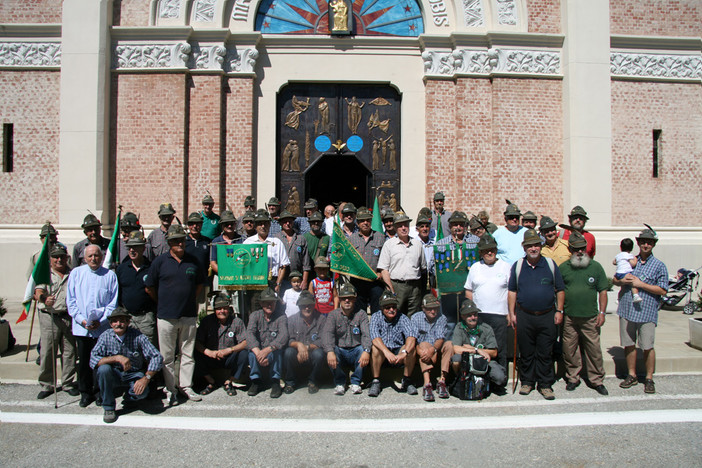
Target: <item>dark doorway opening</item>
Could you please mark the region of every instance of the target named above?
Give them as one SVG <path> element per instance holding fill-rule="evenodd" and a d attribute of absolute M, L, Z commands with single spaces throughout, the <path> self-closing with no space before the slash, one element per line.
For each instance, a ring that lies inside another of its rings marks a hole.
<path fill-rule="evenodd" d="M 317 199 L 321 210 L 327 205 L 343 201 L 355 203 L 356 207 L 363 206 L 368 206 L 369 189 L 372 179 L 372 173 L 353 155 L 326 154 L 321 157 L 310 167 L 305 172 L 305 196 Z"/>

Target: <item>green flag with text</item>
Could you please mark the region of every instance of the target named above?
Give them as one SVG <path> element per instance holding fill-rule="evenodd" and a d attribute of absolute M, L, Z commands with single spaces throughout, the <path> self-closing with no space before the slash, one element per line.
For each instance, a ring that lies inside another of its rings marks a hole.
<path fill-rule="evenodd" d="M 268 286 L 269 267 L 267 244 L 213 244 L 217 250 L 217 258 L 219 285 L 228 289 L 262 289 Z"/>
<path fill-rule="evenodd" d="M 333 230 L 330 260 L 330 269 L 335 272 L 368 281 L 373 281 L 377 279 L 378 275 L 367 263 L 346 237 L 339 224 L 335 222 Z"/>

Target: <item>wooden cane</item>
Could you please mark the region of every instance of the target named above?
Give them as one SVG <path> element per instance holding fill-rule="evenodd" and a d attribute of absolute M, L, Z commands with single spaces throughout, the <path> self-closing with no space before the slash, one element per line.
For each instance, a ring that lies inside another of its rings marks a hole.
<path fill-rule="evenodd" d="M 37 302 L 37 301 L 33 299 L 33 304 L 34 302 L 33 308 L 29 334 L 26 353 L 25 360 L 25 362 L 28 362 L 29 350 L 30 350 L 31 340 L 33 330 L 33 326 L 35 317 Z"/>
<path fill-rule="evenodd" d="M 55 334 L 54 331 L 54 318 L 53 314 L 49 314 L 51 321 L 51 336 L 52 358 L 53 385 L 54 391 L 55 409 L 59 408 L 58 407 L 57 398 L 58 391 L 57 387 L 56 358 Z"/>
<path fill-rule="evenodd" d="M 513 357 L 512 380 L 513 378 L 512 393 L 514 394 L 516 390 L 517 384 L 517 351 L 518 353 L 517 346 L 517 336 L 516 323 L 513 327 L 514 333 L 514 342 Z"/>

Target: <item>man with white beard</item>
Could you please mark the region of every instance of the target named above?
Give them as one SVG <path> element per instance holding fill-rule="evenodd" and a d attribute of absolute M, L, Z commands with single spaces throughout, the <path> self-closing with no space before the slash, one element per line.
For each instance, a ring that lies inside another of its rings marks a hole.
<path fill-rule="evenodd" d="M 603 358 L 600 341 L 600 330 L 605 321 L 605 313 L 607 305 L 607 292 L 609 285 L 603 267 L 586 253 L 587 242 L 583 235 L 574 230 L 568 241 L 571 258 L 559 266 L 565 287 L 565 295 L 563 333 L 563 354 L 566 366 L 566 391 L 574 391 L 580 383 L 580 374 L 583 366 L 581 352 L 585 357 L 585 369 L 589 386 L 602 395 L 608 395 L 608 391 L 603 384 L 604 374 Z"/>

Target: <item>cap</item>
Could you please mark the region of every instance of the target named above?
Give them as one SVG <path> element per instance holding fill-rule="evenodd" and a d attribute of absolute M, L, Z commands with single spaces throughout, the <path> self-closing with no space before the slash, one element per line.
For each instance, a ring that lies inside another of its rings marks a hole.
<path fill-rule="evenodd" d="M 381 220 L 385 221 L 388 220 L 394 220 L 395 214 L 393 210 L 388 208 L 389 209 L 385 209 L 381 210 Z"/>
<path fill-rule="evenodd" d="M 57 235 L 58 233 L 57 231 L 50 222 L 47 222 L 47 223 L 43 225 L 40 231 L 40 237 L 43 237 L 49 235 Z"/>
<path fill-rule="evenodd" d="M 581 232 L 575 231 L 571 231 L 570 236 L 568 240 L 568 246 L 571 248 L 583 248 L 587 246 L 587 242 Z"/>
<path fill-rule="evenodd" d="M 212 304 L 214 309 L 223 308 L 228 308 L 231 304 L 231 299 L 226 293 L 220 292 L 213 297 Z"/>
<path fill-rule="evenodd" d="M 258 210 L 257 210 L 254 216 L 254 221 L 257 222 L 270 222 L 271 220 L 270 214 L 264 209 L 260 209 Z"/>
<path fill-rule="evenodd" d="M 309 222 L 318 221 L 320 222 L 324 220 L 324 218 L 321 212 L 317 211 L 316 211 L 308 217 L 308 220 Z"/>
<path fill-rule="evenodd" d="M 253 211 L 249 210 L 245 212 L 245 213 L 242 217 L 242 221 L 254 221 L 255 217 L 255 213 Z"/>
<path fill-rule="evenodd" d="M 538 218 L 536 214 L 531 211 L 527 211 L 522 215 L 522 219 L 525 220 L 531 220 L 536 221 Z"/>
<path fill-rule="evenodd" d="M 443 192 L 440 191 L 435 193 L 433 199 L 434 201 L 445 200 L 445 194 L 444 196 Z"/>
<path fill-rule="evenodd" d="M 215 202 L 212 196 L 208 193 L 203 197 L 202 202 L 203 206 L 205 204 L 214 204 Z"/>
<path fill-rule="evenodd" d="M 139 221 L 137 215 L 131 212 L 127 212 L 121 219 L 120 224 L 120 229 L 124 230 L 129 229 L 139 229 Z"/>
<path fill-rule="evenodd" d="M 329 268 L 329 263 L 326 258 L 322 256 L 318 256 L 315 260 L 314 267 L 317 268 Z"/>
<path fill-rule="evenodd" d="M 312 198 L 311 198 L 307 200 L 303 206 L 303 209 L 314 209 L 318 208 L 318 202 L 316 199 Z"/>
<path fill-rule="evenodd" d="M 236 223 L 237 220 L 232 211 L 228 210 L 226 210 L 221 213 L 220 220 L 220 224 L 232 223 Z"/>
<path fill-rule="evenodd" d="M 550 217 L 546 216 L 542 216 L 540 222 L 539 230 L 542 231 L 547 230 L 553 228 L 555 228 L 557 225 Z"/>
<path fill-rule="evenodd" d="M 479 219 L 475 216 L 474 216 L 470 218 L 469 225 L 470 229 L 475 229 L 484 227 L 483 226 L 483 225 Z"/>
<path fill-rule="evenodd" d="M 66 246 L 58 242 L 55 242 L 51 247 L 50 252 L 50 256 L 53 257 L 57 257 L 69 255 L 68 254 Z"/>
<path fill-rule="evenodd" d="M 422 300 L 422 307 L 427 308 L 440 308 L 440 301 L 434 295 L 429 293 L 424 296 Z"/>
<path fill-rule="evenodd" d="M 504 213 L 505 216 L 521 216 L 521 212 L 516 204 L 515 204 L 509 203 L 511 204 L 508 204 Z"/>
<path fill-rule="evenodd" d="M 576 204 L 575 208 L 574 206 L 568 216 L 571 217 L 577 216 L 581 216 L 588 220 L 587 212 L 580 206 Z"/>
<path fill-rule="evenodd" d="M 399 303 L 396 294 L 395 294 L 388 290 L 385 290 L 382 294 L 379 301 L 381 307 L 384 307 L 388 305 L 398 305 Z"/>
<path fill-rule="evenodd" d="M 244 204 L 245 207 L 254 206 L 255 206 L 255 198 L 251 196 L 247 196 L 245 199 Z"/>
<path fill-rule="evenodd" d="M 91 227 L 100 226 L 103 224 L 100 221 L 96 216 L 92 214 L 88 214 L 84 219 L 84 220 L 81 226 L 84 229 Z"/>
<path fill-rule="evenodd" d="M 652 240 L 657 242 L 658 239 L 657 234 L 650 226 L 646 225 L 647 229 L 642 230 L 639 235 L 636 238 L 637 241 L 641 239 Z"/>
<path fill-rule="evenodd" d="M 395 213 L 393 220 L 394 224 L 398 224 L 406 222 L 411 222 L 412 220 L 402 211 L 398 211 L 400 212 Z"/>
<path fill-rule="evenodd" d="M 338 297 L 356 297 L 357 295 L 356 289 L 353 285 L 349 283 L 345 283 L 340 286 L 338 294 Z"/>
<path fill-rule="evenodd" d="M 131 318 L 131 314 L 127 311 L 127 309 L 121 306 L 118 306 L 112 311 L 108 317 L 108 320 L 119 317 L 124 317 Z"/>
<path fill-rule="evenodd" d="M 278 219 L 281 221 L 285 219 L 295 219 L 295 215 L 294 215 L 286 209 L 285 208 L 280 214 Z"/>
<path fill-rule="evenodd" d="M 343 210 L 342 208 L 342 213 L 354 213 L 354 215 L 357 211 L 357 210 L 354 204 L 349 202 L 345 204 Z"/>
<path fill-rule="evenodd" d="M 534 245 L 538 244 L 540 245 L 542 241 L 538 233 L 533 229 L 529 229 L 524 233 L 524 237 L 522 242 L 522 246 Z"/>
<path fill-rule="evenodd" d="M 357 218 L 359 221 L 362 220 L 368 220 L 373 218 L 373 216 L 371 212 L 366 207 L 362 207 L 357 210 Z"/>
<path fill-rule="evenodd" d="M 460 314 L 461 316 L 468 315 L 481 312 L 479 308 L 477 306 L 473 301 L 469 299 L 465 299 L 461 306 L 460 310 Z"/>
<path fill-rule="evenodd" d="M 276 206 L 280 206 L 281 205 L 280 200 L 276 197 L 271 197 L 268 202 L 268 205 Z"/>
<path fill-rule="evenodd" d="M 137 246 L 141 246 L 145 245 L 146 241 L 145 242 L 144 234 L 139 230 L 135 230 L 130 232 L 128 240 L 126 242 L 126 247 Z"/>
<path fill-rule="evenodd" d="M 176 212 L 170 203 L 164 203 L 160 205 L 158 213 L 158 216 L 169 215 L 174 215 Z"/>
<path fill-rule="evenodd" d="M 423 224 L 431 224 L 431 217 L 426 215 L 425 213 L 420 212 L 417 217 L 416 224 L 415 222 L 416 225 Z"/>
<path fill-rule="evenodd" d="M 306 306 L 311 305 L 315 305 L 316 301 L 314 295 L 310 292 L 306 290 L 302 290 L 297 300 L 297 303 L 298 307 Z"/>
<path fill-rule="evenodd" d="M 203 218 L 201 214 L 197 212 L 193 212 L 192 214 L 191 212 L 187 219 L 187 224 L 196 223 L 203 223 Z"/>
<path fill-rule="evenodd" d="M 259 298 L 259 302 L 274 302 L 278 301 L 278 297 L 275 292 L 275 291 L 270 288 L 265 288 L 261 293 Z"/>
<path fill-rule="evenodd" d="M 177 224 L 172 224 L 169 228 L 166 235 L 166 241 L 177 239 L 181 239 L 186 237 L 185 231 L 181 225 Z"/>
<path fill-rule="evenodd" d="M 451 215 L 448 220 L 449 223 L 457 223 L 466 224 L 468 221 L 467 216 L 464 212 L 458 211 L 454 211 Z"/>
<path fill-rule="evenodd" d="M 302 278 L 302 273 L 296 270 L 292 270 L 288 275 L 288 279 L 298 278 Z"/>
<path fill-rule="evenodd" d="M 497 243 L 495 239 L 491 235 L 486 233 L 482 236 L 477 244 L 478 251 L 483 251 L 497 248 Z"/>

